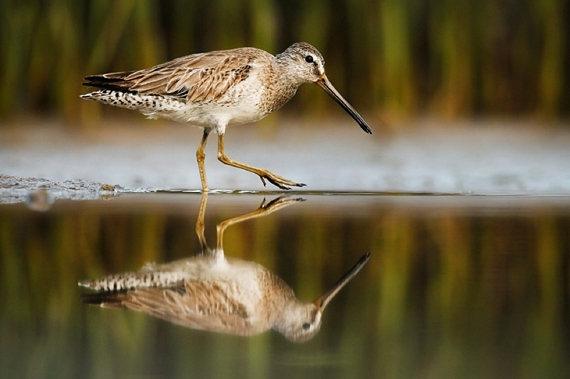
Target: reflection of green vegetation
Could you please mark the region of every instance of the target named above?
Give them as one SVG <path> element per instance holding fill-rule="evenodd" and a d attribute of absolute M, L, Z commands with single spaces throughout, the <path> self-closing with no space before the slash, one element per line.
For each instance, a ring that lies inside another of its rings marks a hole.
<path fill-rule="evenodd" d="M 570 108 L 569 75 L 570 62 L 567 46 L 570 39 L 570 24 L 566 22 L 568 4 L 563 0 L 496 1 L 446 0 L 436 2 L 403 0 L 357 1 L 285 1 L 257 0 L 246 2 L 236 0 L 207 2 L 176 0 L 161 2 L 148 0 L 50 1 L 25 1 L 5 0 L 0 6 L 0 117 L 28 111 L 47 111 L 60 113 L 70 120 L 85 120 L 94 116 L 94 105 L 79 101 L 81 79 L 84 75 L 116 70 L 129 70 L 147 67 L 167 59 L 201 51 L 251 45 L 276 53 L 298 40 L 306 40 L 321 50 L 329 63 L 329 76 L 359 109 L 385 113 L 406 114 L 426 110 L 451 116 L 482 112 L 526 114 L 535 113 L 551 116 L 567 115 Z M 311 111 L 335 106 L 333 102 L 321 103 L 325 97 L 313 97 Z M 302 92 L 296 107 L 309 111 L 303 104 L 309 95 Z"/>
<path fill-rule="evenodd" d="M 73 208 L 56 207 L 52 213 L 34 214 L 21 205 L 0 207 L 0 377 L 102 378 L 139 376 L 160 377 L 314 377 L 325 372 L 337 378 L 370 377 L 412 378 L 444 377 L 567 377 L 570 373 L 567 333 L 570 260 L 568 248 L 569 214 L 547 209 L 524 212 L 467 215 L 464 208 L 437 209 L 437 213 L 392 205 L 370 205 L 365 214 L 332 211 L 330 206 L 313 212 L 312 203 L 229 228 L 225 238 L 226 255 L 253 260 L 275 271 L 295 288 L 300 298 L 309 299 L 317 296 L 367 249 L 373 254 L 370 263 L 328 307 L 320 334 L 307 344 L 293 346 L 272 332 L 249 339 L 191 331 L 140 314 L 81 306 L 76 280 L 138 268 L 148 261 L 169 261 L 196 253 L 199 247 L 193 231 L 199 197 L 189 197 L 187 202 L 168 206 L 166 202 L 124 210 L 111 208 L 108 202 L 75 203 Z M 220 211 L 213 197 L 206 222 L 206 235 L 212 240 L 216 221 L 256 208 L 257 198 L 251 207 Z"/>

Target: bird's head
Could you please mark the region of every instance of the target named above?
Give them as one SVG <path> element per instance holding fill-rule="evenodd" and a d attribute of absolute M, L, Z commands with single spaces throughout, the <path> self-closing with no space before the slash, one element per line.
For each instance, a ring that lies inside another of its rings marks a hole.
<path fill-rule="evenodd" d="M 334 297 L 362 268 L 367 263 L 370 258 L 370 254 L 368 252 L 323 295 L 312 303 L 304 303 L 297 301 L 290 302 L 283 310 L 279 322 L 275 325 L 275 329 L 282 333 L 286 338 L 293 342 L 304 342 L 312 338 L 319 330 L 321 326 L 321 319 L 323 311 L 328 304 Z"/>
<path fill-rule="evenodd" d="M 369 126 L 353 107 L 343 98 L 328 79 L 325 73 L 325 62 L 323 57 L 317 49 L 308 43 L 302 42 L 298 42 L 287 48 L 283 53 L 279 54 L 276 58 L 287 67 L 287 72 L 299 85 L 303 83 L 314 83 L 324 89 L 346 112 L 350 114 L 359 125 L 366 133 L 371 134 L 371 130 Z"/>

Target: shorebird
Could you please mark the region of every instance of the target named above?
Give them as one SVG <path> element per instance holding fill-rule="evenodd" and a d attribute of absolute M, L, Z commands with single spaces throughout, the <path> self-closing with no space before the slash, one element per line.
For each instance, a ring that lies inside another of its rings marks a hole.
<path fill-rule="evenodd" d="M 147 265 L 138 271 L 112 275 L 99 279 L 82 281 L 78 284 L 98 292 L 83 294 L 83 302 L 109 308 L 124 308 L 142 312 L 190 328 L 250 337 L 274 328 L 292 342 L 303 342 L 313 337 L 320 330 L 322 313 L 329 302 L 361 269 L 369 260 L 370 255 L 366 254 L 340 279 L 323 295 L 313 302 L 305 303 L 298 300 L 293 291 L 281 278 L 255 262 L 226 258 L 223 249 L 223 235 L 226 228 L 233 224 L 265 215 L 294 203 L 300 199 L 278 198 L 268 203 L 263 202 L 257 211 L 223 221 L 217 228 L 217 247 L 209 250 L 204 235 L 204 215 L 207 194 L 203 194 L 196 230 L 203 250 L 200 255 L 168 263 Z"/>
<path fill-rule="evenodd" d="M 276 57 L 260 49 L 248 47 L 188 55 L 143 70 L 110 73 L 85 77 L 84 85 L 99 88 L 95 91 L 82 95 L 81 98 L 139 111 L 150 118 L 162 118 L 189 124 L 203 128 L 203 135 L 196 154 L 203 193 L 208 191 L 205 167 L 205 148 L 209 134 L 213 131 L 218 134 L 218 160 L 225 164 L 257 174 L 265 187 L 266 180 L 282 189 L 288 189 L 292 186 L 301 187 L 306 186 L 275 174 L 265 169 L 255 167 L 232 160 L 225 154 L 224 137 L 227 126 L 257 121 L 280 108 L 294 96 L 299 86 L 305 83 L 316 83 L 349 113 L 365 132 L 371 134 L 370 127 L 352 106 L 344 99 L 327 78 L 324 67 L 325 62 L 319 51 L 308 43 L 300 42 L 292 45 Z"/>

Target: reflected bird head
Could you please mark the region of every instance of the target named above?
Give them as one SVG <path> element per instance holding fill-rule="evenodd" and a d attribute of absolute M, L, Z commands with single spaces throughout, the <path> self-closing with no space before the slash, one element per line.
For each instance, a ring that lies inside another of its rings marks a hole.
<path fill-rule="evenodd" d="M 325 308 L 332 299 L 362 268 L 370 260 L 370 254 L 367 253 L 347 272 L 323 295 L 312 303 L 298 303 L 286 310 L 283 320 L 283 325 L 276 327 L 286 338 L 293 342 L 304 342 L 312 338 L 319 330 L 321 326 L 321 320 L 322 314 Z"/>
<path fill-rule="evenodd" d="M 322 312 L 314 303 L 297 303 L 295 306 L 287 310 L 286 323 L 284 328 L 276 328 L 289 340 L 298 343 L 304 342 L 314 337 L 320 329 Z"/>

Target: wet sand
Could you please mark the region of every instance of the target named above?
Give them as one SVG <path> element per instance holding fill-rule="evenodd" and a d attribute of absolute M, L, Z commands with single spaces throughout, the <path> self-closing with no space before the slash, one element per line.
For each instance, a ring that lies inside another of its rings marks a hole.
<path fill-rule="evenodd" d="M 570 191 L 570 129 L 561 127 L 534 127 L 528 122 L 465 122 L 460 125 L 443 124 L 426 120 L 413 122 L 407 126 L 392 125 L 391 130 L 373 125 L 373 136 L 365 134 L 353 123 L 326 123 L 321 120 L 278 120 L 272 128 L 261 125 L 246 125 L 229 127 L 226 136 L 226 153 L 232 159 L 255 166 L 265 168 L 289 179 L 308 184 L 302 189 L 310 191 L 410 192 L 415 193 L 569 195 Z M 85 132 L 70 129 L 57 122 L 30 122 L 26 125 L 3 126 L 0 134 L 0 197 L 21 196 L 40 187 L 99 196 L 120 191 L 134 191 L 183 189 L 196 190 L 201 187 L 194 154 L 201 136 L 200 129 L 178 124 L 162 122 L 104 119 L 98 129 Z M 217 136 L 211 135 L 207 149 L 206 163 L 209 184 L 212 189 L 261 191 L 278 189 L 269 184 L 264 188 L 258 177 L 250 173 L 223 165 L 216 160 Z M 324 126 L 315 128 L 316 121 Z"/>

